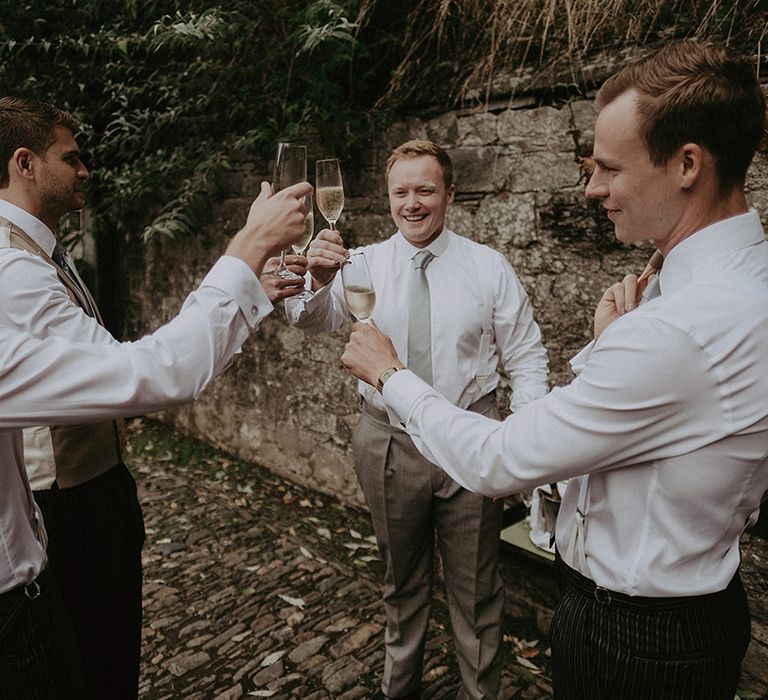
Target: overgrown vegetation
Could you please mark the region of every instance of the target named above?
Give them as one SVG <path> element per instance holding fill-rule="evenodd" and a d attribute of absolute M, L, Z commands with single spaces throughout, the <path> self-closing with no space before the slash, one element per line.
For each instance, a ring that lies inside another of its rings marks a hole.
<path fill-rule="evenodd" d="M 614 52 L 628 44 L 646 44 L 677 36 L 715 36 L 764 61 L 768 5 L 764 0 L 400 0 L 89 0 L 27 0 L 5 8 L 0 20 L 0 92 L 47 99 L 75 113 L 84 122 L 80 140 L 92 169 L 90 198 L 100 259 L 102 299 L 117 296 L 112 270 L 130 249 L 158 233 L 183 237 L 203 227 L 234 156 L 243 155 L 268 161 L 279 138 L 298 138 L 316 143 L 352 163 L 370 142 L 373 133 L 395 115 L 423 106 L 451 106 L 467 98 L 470 87 L 488 85 L 501 71 L 569 65 L 577 85 L 579 68 L 596 51 Z"/>
<path fill-rule="evenodd" d="M 407 14 L 399 59 L 380 104 L 419 98 L 427 85 L 443 86 L 446 101 L 456 102 L 466 98 L 470 91 L 488 97 L 488 87 L 499 73 L 509 77 L 526 68 L 547 79 L 561 79 L 567 75 L 575 88 L 582 85 L 585 66 L 598 51 L 614 55 L 626 47 L 642 47 L 673 38 L 716 39 L 747 55 L 754 55 L 765 71 L 765 52 L 768 47 L 768 4 L 763 0 L 493 0 L 415 0 L 399 4 Z M 391 6 L 390 0 L 368 0 L 369 8 Z"/>

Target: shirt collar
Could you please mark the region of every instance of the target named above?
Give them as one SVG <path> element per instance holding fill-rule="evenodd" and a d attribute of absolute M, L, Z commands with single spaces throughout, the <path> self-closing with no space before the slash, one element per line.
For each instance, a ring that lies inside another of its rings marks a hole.
<path fill-rule="evenodd" d="M 439 236 L 434 240 L 425 248 L 418 248 L 410 243 L 398 229 L 396 234 L 398 247 L 403 251 L 403 255 L 410 259 L 415 255 L 422 250 L 428 250 L 436 257 L 442 254 L 446 249 L 449 243 L 450 237 L 454 232 L 444 227 Z"/>
<path fill-rule="evenodd" d="M 665 257 L 663 266 L 659 274 L 660 287 L 664 293 L 675 291 L 684 285 L 691 277 L 695 268 L 707 263 L 718 260 L 732 252 L 765 241 L 765 237 L 759 216 L 753 208 L 746 213 L 734 216 L 707 226 L 691 235 L 676 245 Z"/>
<path fill-rule="evenodd" d="M 10 221 L 21 229 L 39 245 L 49 256 L 53 253 L 57 240 L 55 235 L 50 228 L 37 218 L 25 210 L 5 200 L 0 199 L 0 216 Z"/>

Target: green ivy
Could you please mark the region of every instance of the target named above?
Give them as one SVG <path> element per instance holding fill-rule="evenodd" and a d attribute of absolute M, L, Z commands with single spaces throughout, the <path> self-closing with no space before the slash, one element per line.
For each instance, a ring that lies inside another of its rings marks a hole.
<path fill-rule="evenodd" d="M 75 113 L 84 123 L 79 139 L 92 169 L 89 199 L 100 229 L 146 240 L 158 235 L 182 236 L 194 233 L 209 215 L 211 201 L 220 193 L 221 176 L 231 167 L 231 154 L 237 152 L 268 160 L 278 139 L 321 133 L 326 149 L 348 155 L 360 146 L 348 134 L 368 135 L 366 105 L 355 102 L 350 69 L 355 42 L 357 2 L 286 0 L 278 3 L 151 0 L 100 1 L 50 0 L 22 3 L 0 18 L 0 90 L 5 94 L 44 98 Z"/>

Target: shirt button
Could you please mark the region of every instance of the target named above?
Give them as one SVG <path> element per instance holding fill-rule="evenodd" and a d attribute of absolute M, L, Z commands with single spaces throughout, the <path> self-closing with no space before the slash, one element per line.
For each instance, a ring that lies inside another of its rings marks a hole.
<path fill-rule="evenodd" d="M 254 304 L 251 308 L 251 313 L 254 317 L 258 316 L 258 307 L 255 305 Z"/>

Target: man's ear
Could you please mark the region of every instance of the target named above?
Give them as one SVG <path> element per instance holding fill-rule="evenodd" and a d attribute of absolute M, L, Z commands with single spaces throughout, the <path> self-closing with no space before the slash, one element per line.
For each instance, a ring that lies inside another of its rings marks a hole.
<path fill-rule="evenodd" d="M 679 179 L 681 188 L 686 189 L 690 189 L 702 176 L 702 174 L 707 165 L 713 165 L 711 155 L 697 143 L 687 143 L 680 147 L 676 153 L 675 157 L 679 171 Z"/>
<path fill-rule="evenodd" d="M 9 162 L 9 173 L 14 172 L 24 178 L 29 178 L 33 177 L 33 162 L 36 156 L 33 151 L 24 147 L 20 147 L 14 152 Z"/>

